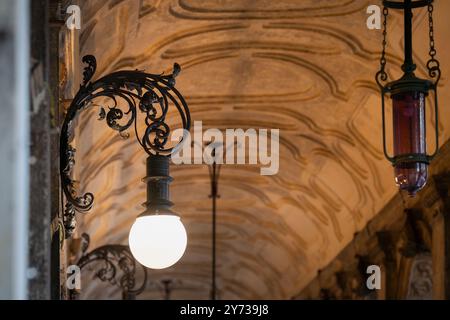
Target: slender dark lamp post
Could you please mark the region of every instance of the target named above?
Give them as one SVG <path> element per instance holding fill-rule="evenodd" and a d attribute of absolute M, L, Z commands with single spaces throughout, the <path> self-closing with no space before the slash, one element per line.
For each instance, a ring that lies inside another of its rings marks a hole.
<path fill-rule="evenodd" d="M 62 188 L 67 202 L 64 215 L 64 225 L 67 238 L 71 236 L 76 225 L 75 211 L 86 212 L 93 206 L 94 197 L 92 193 L 78 195 L 72 176 L 75 150 L 70 144 L 73 122 L 79 112 L 92 106 L 95 99 L 106 99 L 109 103 L 107 112 L 105 107 L 101 107 L 99 120 L 105 120 L 109 127 L 117 131 L 124 137 L 128 137 L 126 130 L 131 128 L 135 130 L 136 139 L 147 154 L 147 174 L 143 181 L 147 184 L 147 200 L 144 204 L 145 210 L 136 220 L 131 229 L 129 237 L 130 250 L 137 261 L 149 268 L 158 269 L 166 268 L 177 262 L 183 256 L 187 242 L 186 231 L 178 215 L 171 210 L 172 203 L 169 198 L 169 183 L 173 180 L 169 175 L 169 165 L 171 152 L 175 146 L 171 147 L 167 145 L 171 130 L 165 119 L 171 106 L 177 112 L 183 129 L 190 130 L 190 115 L 188 107 L 183 97 L 175 88 L 175 78 L 180 72 L 179 64 L 175 64 L 171 75 L 156 75 L 134 70 L 119 71 L 107 75 L 91 83 L 96 67 L 96 61 L 94 56 L 85 56 L 82 61 L 88 64 L 83 73 L 83 83 L 68 109 L 61 131 L 60 144 L 60 171 Z M 141 134 L 138 128 L 139 117 L 146 127 Z"/>
<path fill-rule="evenodd" d="M 211 286 L 211 300 L 216 300 L 217 298 L 216 271 L 216 224 L 217 226 L 216 218 L 217 214 L 216 209 L 217 199 L 221 197 L 218 193 L 218 184 L 220 173 L 220 164 L 217 164 L 215 160 L 209 167 L 209 172 L 211 188 L 211 193 L 209 197 L 212 199 L 212 256 L 211 275 L 212 279 Z M 215 149 L 212 150 L 212 156 L 215 157 Z"/>
<path fill-rule="evenodd" d="M 438 114 L 438 106 L 437 89 L 441 74 L 438 62 L 435 57 L 436 53 L 434 38 L 433 17 L 433 0 L 406 0 L 402 2 L 385 0 L 383 12 L 384 16 L 383 47 L 382 56 L 380 62 L 381 67 L 375 78 L 381 90 L 382 102 L 383 149 L 386 157 L 394 166 L 395 180 L 400 189 L 408 192 L 409 196 L 413 196 L 426 185 L 428 175 L 428 166 L 437 153 L 439 147 Z M 404 52 L 405 56 L 402 68 L 403 76 L 398 80 L 386 83 L 388 77 L 385 69 L 386 65 L 387 21 L 389 9 L 404 10 Z M 429 77 L 435 81 L 417 78 L 415 74 L 416 66 L 413 61 L 412 28 L 413 8 L 428 7 L 429 23 L 430 30 L 429 34 L 430 40 L 430 59 L 427 64 Z M 426 98 L 430 91 L 434 91 L 435 127 L 436 148 L 434 154 L 427 155 L 426 136 L 426 125 L 425 108 Z M 385 95 L 389 95 L 392 100 L 393 116 L 393 157 L 388 154 L 386 143 L 385 108 Z"/>

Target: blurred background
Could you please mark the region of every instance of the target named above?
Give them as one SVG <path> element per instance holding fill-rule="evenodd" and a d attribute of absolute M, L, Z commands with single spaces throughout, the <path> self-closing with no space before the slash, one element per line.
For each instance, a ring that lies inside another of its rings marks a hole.
<path fill-rule="evenodd" d="M 449 215 L 450 155 L 449 64 L 450 1 L 434 0 L 434 32 L 442 73 L 439 89 L 440 118 L 435 124 L 433 108 L 426 108 L 429 153 L 434 149 L 434 126 L 439 126 L 440 152 L 430 167 L 428 185 L 414 198 L 399 192 L 395 184 L 393 168 L 383 155 L 380 96 L 375 80 L 382 48 L 382 30 L 367 28 L 367 8 L 373 4 L 383 7 L 380 0 L 166 0 L 97 0 L 75 1 L 37 0 L 0 0 L 0 271 L 0 299 L 211 299 L 212 272 L 216 280 L 215 299 L 450 299 L 450 225 Z M 150 73 L 170 73 L 175 61 L 182 66 L 176 86 L 186 99 L 193 120 L 202 121 L 204 128 L 280 129 L 280 171 L 274 176 L 261 176 L 258 165 L 222 165 L 218 180 L 217 219 L 215 249 L 217 262 L 212 266 L 212 209 L 210 168 L 207 164 L 172 166 L 171 198 L 188 231 L 188 246 L 182 259 L 173 267 L 162 270 L 144 270 L 137 263 L 131 273 L 120 266 L 120 258 L 128 244 L 128 233 L 145 200 L 145 154 L 136 142 L 132 130 L 127 140 L 98 120 L 99 108 L 94 105 L 83 110 L 75 123 L 72 143 L 76 151 L 74 173 L 80 192 L 92 191 L 96 196 L 94 208 L 85 214 L 76 214 L 77 227 L 70 238 L 64 232 L 65 210 L 59 179 L 59 133 L 64 116 L 81 83 L 83 66 L 81 58 L 89 53 L 98 59 L 94 80 L 117 70 L 144 70 Z M 404 47 L 403 12 L 390 10 L 388 23 L 387 70 L 391 80 L 400 78 Z M 418 77 L 427 78 L 426 64 L 429 50 L 429 13 L 426 7 L 414 11 L 413 38 Z M 367 269 L 371 264 L 381 267 L 381 290 L 369 290 L 366 285 Z M 68 286 L 68 267 L 87 260 L 81 271 L 81 289 Z M 386 113 L 388 145 L 392 149 L 391 111 Z M 131 276 L 136 283 L 124 285 L 122 280 Z"/>

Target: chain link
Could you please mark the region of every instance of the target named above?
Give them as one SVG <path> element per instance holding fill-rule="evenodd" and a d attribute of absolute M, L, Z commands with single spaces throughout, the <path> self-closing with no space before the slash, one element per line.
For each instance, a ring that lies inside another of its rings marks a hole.
<path fill-rule="evenodd" d="M 434 32 L 433 15 L 434 7 L 432 2 L 431 1 L 428 5 L 429 27 L 429 33 L 430 49 L 429 53 L 430 57 L 430 59 L 427 63 L 428 73 L 429 71 L 429 76 L 433 78 L 436 78 L 436 82 L 435 84 L 436 86 L 439 81 L 440 77 L 440 66 L 439 62 L 435 57 L 437 53 L 435 46 Z"/>
<path fill-rule="evenodd" d="M 387 62 L 386 56 L 387 38 L 387 23 L 389 11 L 387 7 L 383 7 L 383 14 L 384 18 L 383 23 L 383 30 L 382 51 L 380 61 L 380 69 L 376 76 L 376 80 L 379 86 L 382 87 L 381 81 L 382 82 L 383 82 L 387 80 L 387 74 L 385 70 Z"/>
<path fill-rule="evenodd" d="M 431 2 L 428 6 L 429 24 L 429 31 L 430 47 L 430 51 L 429 53 L 431 58 L 434 59 L 436 54 L 437 53 L 435 48 L 434 31 L 433 18 L 433 14 L 434 8 L 432 3 Z"/>
<path fill-rule="evenodd" d="M 388 8 L 385 7 L 383 10 L 384 21 L 383 22 L 383 33 L 382 49 L 382 53 L 380 61 L 381 70 L 385 71 L 384 70 L 387 62 L 386 57 L 387 36 L 387 26 Z"/>

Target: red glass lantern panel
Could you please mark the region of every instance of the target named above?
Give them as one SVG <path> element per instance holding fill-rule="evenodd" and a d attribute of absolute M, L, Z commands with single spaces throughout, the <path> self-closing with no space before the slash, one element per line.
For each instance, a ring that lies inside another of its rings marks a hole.
<path fill-rule="evenodd" d="M 394 144 L 394 157 L 416 154 L 426 156 L 426 130 L 425 107 L 425 93 L 417 91 L 411 91 L 409 92 L 398 93 L 392 95 L 393 105 L 393 122 Z M 428 171 L 428 164 L 423 162 L 400 161 L 395 164 L 395 180 L 400 189 L 407 191 L 412 197 L 425 186 L 427 179 Z"/>

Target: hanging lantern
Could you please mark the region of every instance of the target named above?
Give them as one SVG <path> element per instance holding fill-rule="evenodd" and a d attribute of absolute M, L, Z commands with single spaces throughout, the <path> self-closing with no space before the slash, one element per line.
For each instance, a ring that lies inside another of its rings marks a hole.
<path fill-rule="evenodd" d="M 394 166 L 395 180 L 400 190 L 407 191 L 409 195 L 413 196 L 426 185 L 428 174 L 428 165 L 437 153 L 439 145 L 438 136 L 438 108 L 437 89 L 441 74 L 439 64 L 435 57 L 436 51 L 434 42 L 433 15 L 433 0 L 406 0 L 402 2 L 385 0 L 383 12 L 384 17 L 383 30 L 383 48 L 380 63 L 380 70 L 376 75 L 376 80 L 381 90 L 382 106 L 383 149 L 386 157 Z M 402 68 L 403 76 L 398 80 L 386 83 L 388 78 L 386 68 L 387 23 L 389 8 L 404 10 L 404 36 L 405 44 L 404 48 L 405 58 Z M 428 76 L 435 81 L 417 78 L 414 73 L 416 66 L 413 61 L 412 42 L 412 12 L 414 8 L 428 7 L 430 48 L 430 58 L 427 64 Z M 435 151 L 432 155 L 427 154 L 426 135 L 426 97 L 434 91 L 435 127 L 436 146 Z M 388 155 L 386 143 L 385 106 L 385 98 L 387 94 L 392 101 L 393 127 L 393 156 Z"/>

